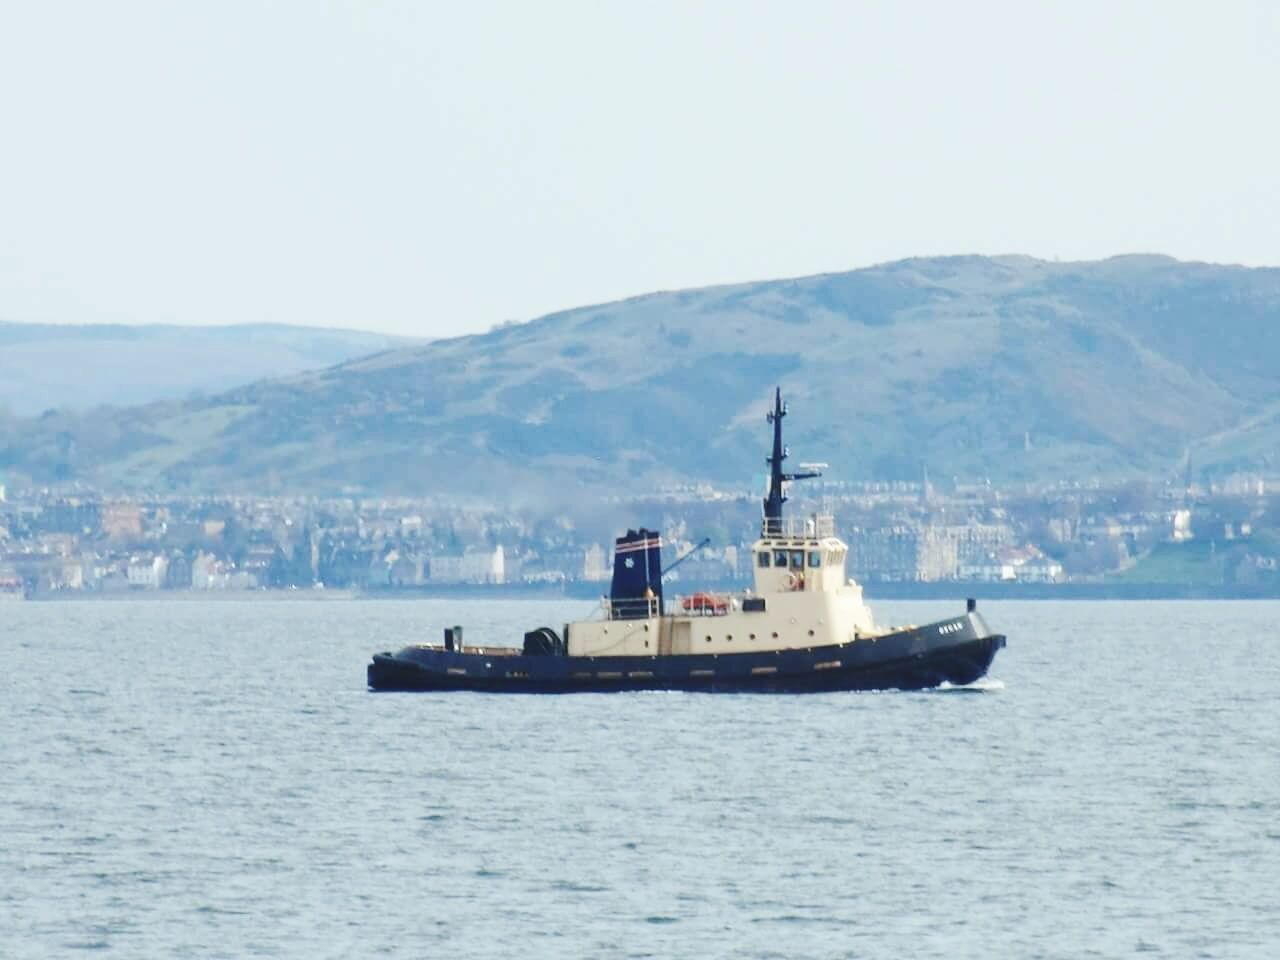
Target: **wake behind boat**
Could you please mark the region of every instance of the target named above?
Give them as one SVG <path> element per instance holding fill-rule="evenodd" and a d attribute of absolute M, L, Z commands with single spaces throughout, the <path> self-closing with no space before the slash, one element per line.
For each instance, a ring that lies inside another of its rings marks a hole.
<path fill-rule="evenodd" d="M 879 627 L 865 603 L 860 585 L 846 576 L 847 546 L 835 535 L 833 518 L 817 514 L 798 523 L 784 522 L 785 487 L 791 482 L 820 475 L 815 471 L 784 473 L 781 423 L 787 412 L 778 389 L 769 419 L 773 427 L 770 481 L 760 538 L 753 544 L 753 589 L 735 593 L 698 592 L 664 602 L 659 533 L 632 529 L 616 541 L 611 589 L 596 619 L 564 624 L 560 631 L 544 625 L 525 633 L 521 647 L 464 644 L 462 627 L 445 628 L 443 644 L 414 646 L 374 655 L 367 669 L 368 686 L 376 690 L 457 690 L 546 693 L 676 690 L 715 692 L 813 692 L 886 689 L 913 689 L 970 684 L 984 676 L 1006 637 L 991 632 L 971 599 L 962 615 L 921 626 Z"/>

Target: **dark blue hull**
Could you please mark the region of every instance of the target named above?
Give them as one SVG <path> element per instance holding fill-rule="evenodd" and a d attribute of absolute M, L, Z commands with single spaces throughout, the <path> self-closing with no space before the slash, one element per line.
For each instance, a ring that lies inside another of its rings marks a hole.
<path fill-rule="evenodd" d="M 986 673 L 997 651 L 1005 646 L 1005 636 L 988 633 L 980 617 L 970 614 L 954 619 L 899 631 L 877 638 L 799 649 L 756 653 L 638 657 L 589 657 L 514 654 L 499 648 L 469 648 L 462 653 L 437 647 L 409 647 L 397 652 L 376 654 L 367 669 L 368 685 L 374 690 L 533 693 L 656 691 L 795 693 L 893 689 L 912 690 L 973 683 Z"/>

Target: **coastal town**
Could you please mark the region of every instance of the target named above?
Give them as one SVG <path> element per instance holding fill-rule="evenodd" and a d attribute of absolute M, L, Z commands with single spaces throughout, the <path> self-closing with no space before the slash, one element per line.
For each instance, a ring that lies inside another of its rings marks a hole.
<path fill-rule="evenodd" d="M 756 494 L 701 485 L 663 490 L 651 497 L 552 509 L 537 505 L 504 508 L 431 499 L 115 496 L 88 490 L 14 489 L 0 485 L 0 594 L 7 598 L 46 599 L 184 591 L 208 593 L 306 589 L 389 593 L 484 585 L 534 589 L 600 590 L 609 577 L 618 524 L 660 526 L 667 563 L 687 557 L 671 576 L 689 583 L 724 585 L 748 580 L 749 545 L 758 533 L 760 502 Z M 1280 587 L 1280 501 L 1266 477 L 1239 474 L 1211 484 L 1068 485 L 1000 490 L 986 484 L 934 484 L 926 475 L 917 483 L 820 482 L 794 501 L 793 514 L 830 513 L 850 550 L 849 573 L 868 585 L 1033 584 L 1048 589 L 1076 584 L 1178 584 L 1257 594 Z"/>

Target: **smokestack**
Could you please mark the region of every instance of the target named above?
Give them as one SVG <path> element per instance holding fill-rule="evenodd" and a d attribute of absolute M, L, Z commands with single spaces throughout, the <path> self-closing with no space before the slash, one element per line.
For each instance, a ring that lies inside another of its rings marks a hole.
<path fill-rule="evenodd" d="M 659 533 L 642 528 L 638 530 L 628 530 L 626 534 L 616 539 L 610 598 L 614 619 L 636 619 L 647 618 L 652 610 L 658 614 L 662 613 L 661 542 Z M 651 601 L 656 598 L 656 605 L 651 605 Z"/>

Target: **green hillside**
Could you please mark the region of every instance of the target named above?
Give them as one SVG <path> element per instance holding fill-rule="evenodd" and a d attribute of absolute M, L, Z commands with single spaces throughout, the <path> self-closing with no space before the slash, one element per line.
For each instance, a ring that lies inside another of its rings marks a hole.
<path fill-rule="evenodd" d="M 1274 468 L 1280 422 L 1280 270 L 1207 265 L 1143 256 L 1062 265 L 1021 257 L 957 257 L 903 261 L 848 273 L 656 294 L 559 313 L 482 334 L 398 349 L 317 372 L 235 388 L 211 398 L 8 423 L 0 435 L 0 465 L 42 478 L 151 489 L 475 494 L 516 498 L 572 495 L 572 490 L 703 479 L 741 483 L 762 471 L 766 396 L 779 383 L 792 407 L 788 439 L 798 459 L 828 460 L 835 479 L 917 478 L 926 463 L 931 475 L 1008 481 L 1158 475 L 1178 469 L 1189 449 L 1197 471 Z"/>
<path fill-rule="evenodd" d="M 1128 569 L 1108 577 L 1110 582 L 1125 584 L 1153 584 L 1187 586 L 1208 589 L 1227 587 L 1265 588 L 1272 591 L 1280 587 L 1280 574 L 1273 568 L 1280 546 L 1272 535 L 1238 540 L 1198 540 L 1182 543 L 1160 543 Z"/>

